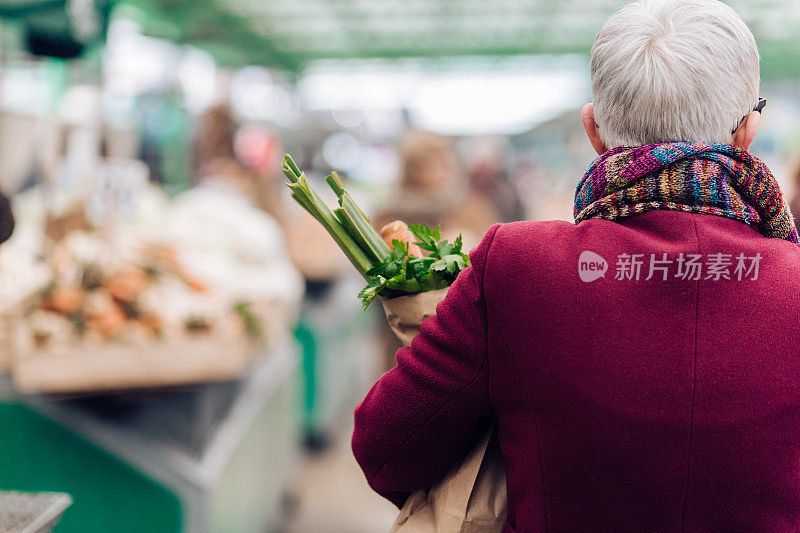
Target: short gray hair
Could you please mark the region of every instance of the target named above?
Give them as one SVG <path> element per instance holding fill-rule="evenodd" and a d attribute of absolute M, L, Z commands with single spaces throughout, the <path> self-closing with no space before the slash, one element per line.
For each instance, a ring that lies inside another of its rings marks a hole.
<path fill-rule="evenodd" d="M 660 142 L 685 141 L 732 142 L 731 130 L 758 102 L 760 79 L 758 49 L 753 36 L 746 24 L 732 8 L 718 0 L 641 0 L 623 8 L 609 19 L 596 37 L 591 53 L 591 82 L 595 114 L 601 137 L 607 147 L 636 146 Z"/>

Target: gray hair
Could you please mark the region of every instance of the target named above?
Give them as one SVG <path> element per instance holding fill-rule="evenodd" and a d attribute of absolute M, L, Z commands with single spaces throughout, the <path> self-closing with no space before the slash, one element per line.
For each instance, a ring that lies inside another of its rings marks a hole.
<path fill-rule="evenodd" d="M 741 17 L 730 7 L 718 0 L 641 0 L 623 8 L 609 19 L 596 37 L 591 53 L 591 82 L 596 121 L 603 141 L 607 147 L 636 146 L 660 142 L 685 141 L 732 142 L 731 132 L 758 101 L 760 80 L 759 69 L 760 58 L 754 37 Z"/>

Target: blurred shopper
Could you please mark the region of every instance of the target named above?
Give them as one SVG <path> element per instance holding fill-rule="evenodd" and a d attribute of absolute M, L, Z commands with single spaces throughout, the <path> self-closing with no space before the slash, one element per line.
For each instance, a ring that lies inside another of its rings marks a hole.
<path fill-rule="evenodd" d="M 191 138 L 189 115 L 182 103 L 182 98 L 177 88 L 171 87 L 164 91 L 150 91 L 137 98 L 137 106 L 141 119 L 140 158 L 148 165 L 151 179 L 159 183 L 170 194 L 177 194 L 191 186 L 189 157 Z"/>
<path fill-rule="evenodd" d="M 258 206 L 256 200 L 257 178 L 235 157 L 234 142 L 236 127 L 229 109 L 224 106 L 216 106 L 209 109 L 202 119 L 195 152 L 195 160 L 198 171 L 197 185 L 176 198 L 171 207 L 169 228 L 164 229 L 174 241 L 185 248 L 184 261 L 192 274 L 211 281 L 215 287 L 222 287 L 243 302 L 258 302 L 272 299 L 284 302 L 289 310 L 303 292 L 302 279 L 290 260 L 283 231 L 279 224 Z"/>
<path fill-rule="evenodd" d="M 581 114 L 589 140 L 599 155 L 577 187 L 575 222 L 525 222 L 494 226 L 471 256 L 472 260 L 411 346 L 397 352 L 397 366 L 381 378 L 356 410 L 353 450 L 373 489 L 400 506 L 409 493 L 439 481 L 494 420 L 507 472 L 508 518 L 504 531 L 788 531 L 797 528 L 800 506 L 800 336 L 794 326 L 800 313 L 799 236 L 770 169 L 748 151 L 759 124 L 759 54 L 751 32 L 730 6 L 715 0 L 645 0 L 628 6 L 610 18 L 597 36 L 591 54 L 592 103 Z"/>
<path fill-rule="evenodd" d="M 236 159 L 242 162 L 253 175 L 256 185 L 254 193 L 257 204 L 268 213 L 280 220 L 282 216 L 282 201 L 285 197 L 284 177 L 280 170 L 282 158 L 285 152 L 279 136 L 275 131 L 261 124 L 247 124 L 239 128 L 235 133 L 234 148 Z"/>
<path fill-rule="evenodd" d="M 218 104 L 209 108 L 201 117 L 193 148 L 193 171 L 196 178 L 215 173 L 215 169 L 209 167 L 218 166 L 222 163 L 236 162 L 235 155 L 235 141 L 236 125 L 230 108 L 226 105 Z"/>
<path fill-rule="evenodd" d="M 202 115 L 194 142 L 193 153 L 194 181 L 200 183 L 211 181 L 218 184 L 222 181 L 245 195 L 253 202 L 275 216 L 277 211 L 264 195 L 274 191 L 277 180 L 275 174 L 263 174 L 264 167 L 270 164 L 275 168 L 279 168 L 281 147 L 277 138 L 270 137 L 271 141 L 261 137 L 272 134 L 252 126 L 239 130 L 230 109 L 227 105 L 218 104 L 211 107 Z"/>
<path fill-rule="evenodd" d="M 474 192 L 488 200 L 493 206 L 499 218 L 498 222 L 510 222 L 523 220 L 525 216 L 524 206 L 514 185 L 510 180 L 508 170 L 509 152 L 506 141 L 496 138 L 477 137 L 469 140 L 466 145 L 466 153 L 469 169 L 469 185 Z"/>
<path fill-rule="evenodd" d="M 303 210 L 292 204 L 287 210 L 281 200 L 284 196 L 284 180 L 278 169 L 283 153 L 280 142 L 273 132 L 253 125 L 238 129 L 229 106 L 215 105 L 208 109 L 201 119 L 194 150 L 195 181 L 200 182 L 200 190 L 213 194 L 221 194 L 223 189 L 238 195 L 254 207 L 261 209 L 271 225 L 278 223 L 291 261 L 307 281 L 326 281 L 334 279 L 348 268 L 346 259 L 321 225 Z"/>
<path fill-rule="evenodd" d="M 410 224 L 427 224 L 432 226 L 441 223 L 444 237 L 452 239 L 461 232 L 467 249 L 477 244 L 484 233 L 492 224 L 498 222 L 499 218 L 490 201 L 470 189 L 466 176 L 451 141 L 444 137 L 424 131 L 409 131 L 400 139 L 399 148 L 401 167 L 398 189 L 392 194 L 386 205 L 377 217 L 377 227 L 398 219 Z"/>

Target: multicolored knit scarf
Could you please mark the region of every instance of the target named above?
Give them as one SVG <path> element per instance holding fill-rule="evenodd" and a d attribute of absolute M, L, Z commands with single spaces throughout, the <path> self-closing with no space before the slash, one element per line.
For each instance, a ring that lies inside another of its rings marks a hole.
<path fill-rule="evenodd" d="M 746 222 L 766 237 L 781 238 L 799 245 L 798 232 L 775 178 L 765 164 L 747 151 L 725 144 L 675 142 L 649 145 L 634 148 L 620 147 L 606 152 L 591 165 L 576 189 L 574 213 L 576 223 L 586 219 L 597 218 L 614 220 L 653 210 L 673 210 L 722 216 Z"/>

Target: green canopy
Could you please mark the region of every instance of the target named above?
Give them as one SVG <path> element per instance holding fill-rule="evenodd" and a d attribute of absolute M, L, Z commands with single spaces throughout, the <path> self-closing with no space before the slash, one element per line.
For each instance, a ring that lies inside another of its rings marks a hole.
<path fill-rule="evenodd" d="M 21 26 L 26 48 L 34 54 L 65 58 L 72 58 L 82 54 L 86 46 L 102 40 L 106 32 L 108 15 L 112 0 L 0 0 L 0 19 L 13 22 Z"/>
<path fill-rule="evenodd" d="M 210 52 L 224 66 L 258 64 L 289 71 L 299 71 L 306 62 L 316 59 L 430 57 L 493 55 L 588 53 L 595 35 L 607 17 L 629 0 L 123 0 L 114 0 L 115 4 L 134 6 L 143 16 L 142 24 L 147 34 L 197 46 Z M 768 79 L 800 77 L 800 9 L 797 0 L 728 0 L 751 27 L 759 43 L 763 58 L 762 73 Z M 65 10 L 65 5 L 91 3 L 91 0 L 0 0 L 0 17 L 31 17 L 50 9 Z M 113 0 L 93 0 L 99 7 Z"/>
<path fill-rule="evenodd" d="M 629 1 L 625 0 L 242 0 L 126 0 L 145 7 L 152 13 L 172 21 L 180 30 L 182 40 L 209 49 L 216 47 L 228 51 L 228 61 L 241 64 L 254 63 L 297 71 L 308 60 L 330 58 L 379 58 L 578 53 L 588 53 L 595 35 L 607 17 Z M 800 11 L 796 0 L 730 0 L 733 6 L 751 26 L 762 49 L 764 78 L 800 77 Z"/>

